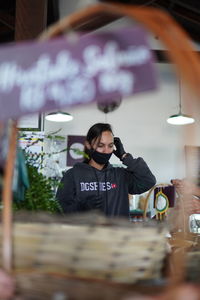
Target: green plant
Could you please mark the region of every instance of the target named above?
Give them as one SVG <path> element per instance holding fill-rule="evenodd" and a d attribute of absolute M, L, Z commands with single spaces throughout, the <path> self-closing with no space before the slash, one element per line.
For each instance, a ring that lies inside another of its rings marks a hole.
<path fill-rule="evenodd" d="M 51 213 L 62 212 L 62 210 L 55 196 L 55 191 L 59 183 L 59 180 L 54 178 L 49 178 L 42 174 L 42 163 L 45 155 L 48 155 L 44 152 L 36 153 L 32 153 L 29 149 L 33 144 L 37 142 L 36 140 L 32 143 L 30 142 L 26 148 L 22 150 L 29 183 L 29 187 L 25 190 L 23 198 L 21 197 L 21 193 L 19 193 L 21 199 L 14 197 L 13 208 L 15 210 L 20 210 L 43 211 L 47 211 Z"/>
<path fill-rule="evenodd" d="M 14 209 L 17 210 L 22 209 L 26 210 L 43 211 L 47 211 L 51 213 L 55 213 L 56 212 L 61 211 L 60 205 L 59 204 L 55 198 L 55 195 L 54 188 L 56 184 L 55 179 L 49 178 L 48 178 L 38 171 L 38 167 L 34 166 L 29 163 L 27 163 L 27 169 L 29 178 L 29 182 L 30 186 L 25 192 L 25 195 L 24 200 L 20 201 L 15 201 L 14 204 Z"/>
<path fill-rule="evenodd" d="M 23 151 L 26 167 L 28 173 L 29 187 L 26 189 L 23 200 L 15 201 L 14 200 L 13 207 L 16 210 L 24 209 L 22 210 L 43 211 L 47 211 L 51 213 L 62 212 L 62 210 L 55 196 L 55 192 L 59 184 L 59 180 L 55 178 L 47 177 L 42 173 L 44 159 L 47 157 L 64 152 L 68 150 L 68 148 L 65 148 L 57 152 L 45 153 L 46 152 L 34 153 L 30 151 L 31 146 L 32 146 L 39 142 L 43 142 L 44 138 L 38 138 L 32 142 L 32 137 L 27 137 L 25 132 L 20 132 L 20 137 L 26 138 L 27 145 Z M 63 140 L 63 136 L 57 135 L 58 131 L 51 134 L 45 136 L 46 139 L 50 139 Z M 84 158 L 88 155 L 78 149 L 70 148 L 72 150 L 77 154 L 82 154 Z"/>

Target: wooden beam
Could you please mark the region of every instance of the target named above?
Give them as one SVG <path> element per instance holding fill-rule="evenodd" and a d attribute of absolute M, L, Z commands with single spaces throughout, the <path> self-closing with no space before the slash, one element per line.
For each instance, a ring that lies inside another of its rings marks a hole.
<path fill-rule="evenodd" d="M 16 14 L 15 35 L 15 41 L 33 39 L 37 37 L 45 28 L 47 23 L 47 8 L 48 0 L 16 0 Z"/>

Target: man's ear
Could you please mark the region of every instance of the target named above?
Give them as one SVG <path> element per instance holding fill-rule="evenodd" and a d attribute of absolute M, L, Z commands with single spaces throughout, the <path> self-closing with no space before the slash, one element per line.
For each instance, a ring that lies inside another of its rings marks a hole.
<path fill-rule="evenodd" d="M 88 141 L 85 141 L 85 146 L 87 149 L 91 149 L 91 146 Z"/>

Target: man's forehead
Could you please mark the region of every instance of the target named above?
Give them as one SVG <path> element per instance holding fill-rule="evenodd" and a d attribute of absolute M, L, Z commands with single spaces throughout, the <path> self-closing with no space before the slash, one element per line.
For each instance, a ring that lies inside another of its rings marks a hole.
<path fill-rule="evenodd" d="M 99 140 L 99 142 L 103 143 L 104 141 L 107 142 L 109 141 L 111 144 L 113 142 L 114 138 L 111 132 L 103 132 Z"/>

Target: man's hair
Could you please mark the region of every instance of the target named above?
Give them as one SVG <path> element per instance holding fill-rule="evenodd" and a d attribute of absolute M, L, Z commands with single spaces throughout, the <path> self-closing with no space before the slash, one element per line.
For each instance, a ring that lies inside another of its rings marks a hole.
<path fill-rule="evenodd" d="M 90 127 L 90 129 L 89 129 L 86 137 L 86 141 L 91 145 L 92 141 L 95 142 L 98 138 L 100 141 L 102 133 L 106 131 L 110 131 L 113 134 L 112 128 L 110 124 L 106 123 L 97 123 Z M 84 162 L 88 163 L 90 161 L 90 157 L 91 151 L 92 150 L 88 149 L 85 145 L 84 149 L 85 155 L 86 153 L 89 158 L 85 158 L 84 161 Z"/>

